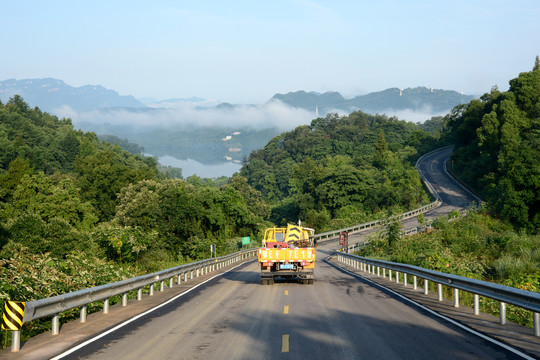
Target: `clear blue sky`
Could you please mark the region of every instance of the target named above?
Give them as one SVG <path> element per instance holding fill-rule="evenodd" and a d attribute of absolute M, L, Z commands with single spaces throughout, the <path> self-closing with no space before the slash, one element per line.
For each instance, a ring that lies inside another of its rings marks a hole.
<path fill-rule="evenodd" d="M 52 1 L 0 0 L 1 22 L 0 80 L 49 77 L 58 78 L 73 86 L 99 84 L 125 95 L 163 99 L 195 96 L 222 101 L 263 103 L 275 93 L 300 90 L 317 91 L 338 91 L 347 97 L 394 87 L 403 88 L 421 86 L 462 91 L 468 94 L 482 94 L 495 85 L 506 91 L 509 81 L 523 71 L 531 71 L 536 55 L 540 54 L 540 0 L 464 0 L 290 1 L 273 0 L 269 1 Z"/>

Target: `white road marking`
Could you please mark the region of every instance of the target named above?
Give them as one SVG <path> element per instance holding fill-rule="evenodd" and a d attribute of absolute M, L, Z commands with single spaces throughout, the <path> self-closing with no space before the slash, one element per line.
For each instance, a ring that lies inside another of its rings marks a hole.
<path fill-rule="evenodd" d="M 216 275 L 208 279 L 201 283 L 196 285 L 188 290 L 172 298 L 167 301 L 148 310 L 108 330 L 70 349 L 50 359 L 51 360 L 56 360 L 61 359 L 66 356 L 74 352 L 99 339 L 117 330 L 142 317 L 170 303 L 194 290 L 204 284 L 210 281 L 231 271 L 240 266 L 246 263 L 242 263 L 232 268 L 225 272 Z"/>
<path fill-rule="evenodd" d="M 349 271 L 325 259 L 324 261 L 328 264 L 336 268 L 338 268 L 354 277 L 359 278 L 368 282 L 376 287 L 382 288 L 405 301 L 426 311 L 433 315 L 453 324 L 470 333 L 490 342 L 503 348 L 525 359 L 530 360 L 535 360 L 534 358 L 522 352 L 499 341 L 464 325 L 444 315 L 440 314 L 417 302 L 406 297 L 395 291 L 358 274 Z"/>

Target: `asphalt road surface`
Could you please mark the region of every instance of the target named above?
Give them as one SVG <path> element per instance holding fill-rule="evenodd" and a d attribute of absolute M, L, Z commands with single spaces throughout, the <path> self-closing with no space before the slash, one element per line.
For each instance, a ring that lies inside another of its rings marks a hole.
<path fill-rule="evenodd" d="M 256 262 L 252 262 L 212 280 L 195 291 L 84 347 L 65 358 L 74 359 L 286 359 L 290 358 L 313 359 L 497 359 L 518 358 L 512 354 L 416 308 L 412 307 L 390 294 L 356 278 L 343 273 L 323 261 L 318 261 L 314 285 L 303 285 L 293 282 L 277 282 L 271 286 L 261 285 Z M 322 258 L 327 251 L 323 248 L 317 252 Z"/>
<path fill-rule="evenodd" d="M 321 243 L 318 249 L 314 285 L 305 285 L 295 282 L 278 281 L 270 286 L 261 284 L 257 263 L 252 261 L 223 274 L 213 276 L 197 287 L 173 299 L 155 310 L 137 318 L 113 331 L 109 331 L 78 345 L 73 352 L 57 357 L 65 359 L 310 359 L 504 359 L 521 358 L 516 354 L 474 335 L 406 301 L 381 287 L 337 269 L 323 260 L 332 253 L 337 244 L 335 240 Z M 426 214 L 427 218 L 437 217 L 454 209 L 463 209 L 476 200 L 446 175 L 442 167 L 451 150 L 428 156 L 420 165 L 421 170 L 441 194 L 444 204 Z M 405 228 L 416 226 L 414 218 L 406 221 Z"/>
<path fill-rule="evenodd" d="M 520 357 L 406 302 L 387 291 L 345 273 L 323 261 L 337 244 L 333 241 L 322 244 L 317 251 L 316 279 L 314 285 L 304 285 L 294 282 L 279 281 L 270 286 L 261 285 L 257 263 L 253 262 L 211 280 L 196 290 L 82 348 L 65 357 L 71 359 L 286 359 L 292 358 L 309 359 L 507 359 Z M 432 218 L 445 214 L 454 209 L 463 210 L 473 201 L 478 201 L 445 173 L 443 166 L 452 150 L 448 150 L 427 156 L 419 167 L 441 196 L 443 205 L 427 213 L 426 218 Z M 416 218 L 405 221 L 404 228 L 417 226 Z"/>

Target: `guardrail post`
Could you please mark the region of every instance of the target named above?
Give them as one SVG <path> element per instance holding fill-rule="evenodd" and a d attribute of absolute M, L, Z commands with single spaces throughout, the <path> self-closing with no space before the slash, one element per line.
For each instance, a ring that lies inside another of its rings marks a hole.
<path fill-rule="evenodd" d="M 443 301 L 443 296 L 442 285 L 443 284 L 439 283 L 437 284 L 438 300 L 439 301 Z"/>
<path fill-rule="evenodd" d="M 453 289 L 454 297 L 454 307 L 457 308 L 459 307 L 459 289 L 455 288 Z"/>
<path fill-rule="evenodd" d="M 137 300 L 140 301 L 142 300 L 142 288 L 138 288 L 137 291 Z"/>
<path fill-rule="evenodd" d="M 392 271 L 393 270 L 389 269 L 389 281 L 392 281 Z"/>
<path fill-rule="evenodd" d="M 408 285 L 407 277 L 407 273 L 403 273 L 404 279 L 404 287 L 407 287 Z"/>
<path fill-rule="evenodd" d="M 506 303 L 504 302 L 500 302 L 499 306 L 500 312 L 500 324 L 505 325 L 506 323 Z"/>
<path fill-rule="evenodd" d="M 396 280 L 396 283 L 399 283 L 399 275 L 400 273 L 396 271 L 396 278 L 395 276 Z"/>
<path fill-rule="evenodd" d="M 429 292 L 429 284 L 427 279 L 424 279 L 424 293 L 426 296 Z"/>
<path fill-rule="evenodd" d="M 188 279 L 188 272 L 185 272 L 184 275 L 184 281 L 186 282 Z"/>
<path fill-rule="evenodd" d="M 103 312 L 104 314 L 108 314 L 109 312 L 109 298 L 108 298 L 104 300 Z"/>
<path fill-rule="evenodd" d="M 380 276 L 380 266 L 378 266 L 377 269 L 377 276 Z"/>
<path fill-rule="evenodd" d="M 474 294 L 474 315 L 479 315 L 479 296 L 478 294 Z"/>
<path fill-rule="evenodd" d="M 174 277 L 171 277 L 169 283 L 169 287 L 172 288 L 173 287 Z"/>
<path fill-rule="evenodd" d="M 58 335 L 59 333 L 59 314 L 54 314 L 52 320 L 52 335 Z"/>
<path fill-rule="evenodd" d="M 534 334 L 536 337 L 540 337 L 540 313 L 533 312 L 533 316 L 534 330 Z"/>
<path fill-rule="evenodd" d="M 20 351 L 20 330 L 16 330 L 18 331 L 12 331 L 12 335 L 11 352 L 16 352 Z"/>
<path fill-rule="evenodd" d="M 386 278 L 386 268 L 383 268 L 383 278 Z"/>
<path fill-rule="evenodd" d="M 86 323 L 87 315 L 87 305 L 84 305 L 80 307 L 80 322 L 82 323 Z"/>
<path fill-rule="evenodd" d="M 160 281 L 160 292 L 163 292 L 164 290 L 164 280 Z"/>
<path fill-rule="evenodd" d="M 149 296 L 153 296 L 154 294 L 154 285 L 153 283 L 150 285 Z"/>
<path fill-rule="evenodd" d="M 128 296 L 127 292 L 125 293 L 123 293 L 122 298 L 122 307 L 126 307 L 127 305 L 127 294 Z"/>
<path fill-rule="evenodd" d="M 177 274 L 177 284 L 180 285 L 181 283 L 181 274 Z"/>
<path fill-rule="evenodd" d="M 413 275 L 413 289 L 416 290 L 417 290 L 417 276 L 415 275 Z"/>
<path fill-rule="evenodd" d="M 190 272 L 190 276 L 191 280 L 194 279 L 194 272 L 192 269 Z"/>
<path fill-rule="evenodd" d="M 196 271 L 196 277 L 199 277 L 200 275 L 200 268 L 197 268 Z"/>

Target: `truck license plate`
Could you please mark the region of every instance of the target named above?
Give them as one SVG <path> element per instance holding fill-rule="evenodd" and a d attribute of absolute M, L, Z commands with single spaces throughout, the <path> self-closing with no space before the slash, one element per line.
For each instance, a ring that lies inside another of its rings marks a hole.
<path fill-rule="evenodd" d="M 288 269 L 293 270 L 294 266 L 293 268 L 293 264 L 283 264 L 279 267 L 282 269 Z"/>

